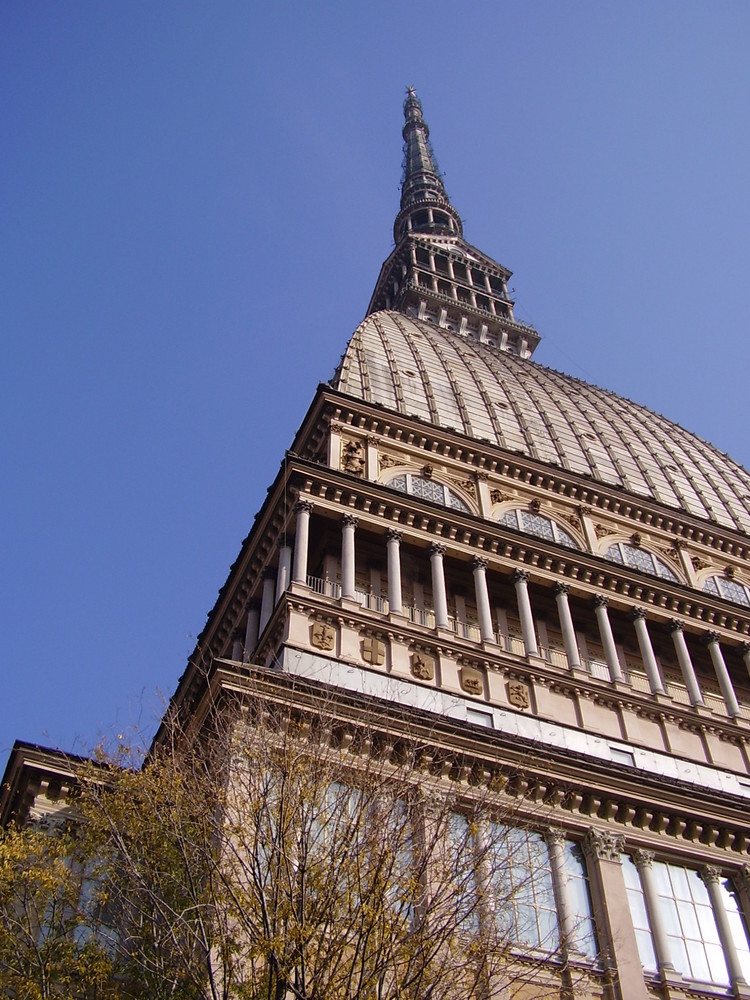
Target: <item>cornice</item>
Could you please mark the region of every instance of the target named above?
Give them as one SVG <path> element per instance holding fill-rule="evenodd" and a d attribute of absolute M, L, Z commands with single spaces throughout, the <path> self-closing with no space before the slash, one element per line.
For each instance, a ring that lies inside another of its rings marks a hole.
<path fill-rule="evenodd" d="M 641 847 L 703 858 L 711 851 L 719 864 L 735 865 L 750 852 L 750 838 L 746 825 L 747 800 L 703 789 L 699 801 L 691 784 L 655 776 L 624 774 L 620 766 L 565 750 L 540 745 L 521 737 L 479 727 L 401 705 L 396 712 L 391 703 L 315 681 L 252 666 L 240 669 L 226 661 L 215 661 L 205 692 L 205 706 L 195 714 L 205 720 L 224 698 L 251 698 L 285 706 L 309 727 L 317 717 L 326 720 L 322 730 L 333 746 L 360 755 L 364 752 L 412 760 L 420 788 L 427 781 L 451 781 L 453 791 L 469 800 L 482 788 L 498 796 L 498 805 L 511 800 L 514 813 L 541 828 L 551 824 L 582 835 L 591 828 L 613 836 L 626 836 L 629 847 Z"/>
<path fill-rule="evenodd" d="M 436 426 L 420 418 L 386 411 L 384 407 L 353 398 L 328 386 L 321 386 L 314 404 L 323 423 L 330 419 L 404 445 L 448 458 L 485 472 L 563 497 L 579 505 L 585 505 L 670 534 L 677 538 L 694 542 L 741 559 L 750 558 L 750 545 L 747 536 L 735 529 L 723 527 L 626 491 L 540 462 L 529 457 L 512 454 L 485 440 L 472 438 Z M 294 451 L 305 457 L 311 457 L 301 442 L 295 442 Z"/>

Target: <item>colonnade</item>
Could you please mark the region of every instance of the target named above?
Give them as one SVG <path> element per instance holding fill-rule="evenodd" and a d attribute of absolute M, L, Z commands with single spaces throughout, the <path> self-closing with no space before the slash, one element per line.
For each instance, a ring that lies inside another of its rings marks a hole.
<path fill-rule="evenodd" d="M 307 585 L 310 518 L 314 506 L 308 499 L 296 503 L 296 540 L 293 553 L 290 539 L 280 539 L 278 569 L 264 571 L 261 600 L 249 602 L 244 646 L 246 656 L 251 653 L 270 618 L 274 607 L 290 583 Z M 595 595 L 591 600 L 610 681 L 616 685 L 628 684 L 611 627 L 607 596 Z M 657 697 L 666 694 L 648 627 L 646 610 L 635 606 L 629 613 L 651 693 Z M 558 581 L 553 590 L 568 668 L 573 671 L 585 670 L 569 602 L 570 586 Z M 528 586 L 529 573 L 517 568 L 510 577 L 514 587 L 525 655 L 540 656 L 538 637 Z M 495 643 L 499 640 L 494 629 L 487 579 L 488 559 L 476 554 L 471 563 L 481 642 Z M 684 634 L 684 624 L 676 619 L 667 624 L 690 705 L 701 708 L 705 703 Z M 341 521 L 341 597 L 350 600 L 357 600 L 355 580 L 357 516 L 347 511 Z M 441 542 L 433 542 L 428 549 L 436 628 L 450 629 L 444 559 L 447 547 Z M 391 527 L 386 533 L 387 590 L 390 614 L 403 615 L 401 556 L 402 531 Z M 708 631 L 702 639 L 710 657 L 729 718 L 738 718 L 741 711 L 716 631 Z M 740 648 L 750 674 L 750 642 Z"/>

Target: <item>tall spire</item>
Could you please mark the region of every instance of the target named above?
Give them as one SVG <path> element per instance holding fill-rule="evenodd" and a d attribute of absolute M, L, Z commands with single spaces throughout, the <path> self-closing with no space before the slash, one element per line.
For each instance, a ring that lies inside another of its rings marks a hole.
<path fill-rule="evenodd" d="M 394 238 L 397 243 L 408 232 L 416 232 L 462 236 L 462 226 L 460 218 L 448 199 L 429 140 L 429 129 L 423 117 L 422 106 L 413 87 L 409 87 L 404 105 L 405 124 L 402 132 L 404 140 L 404 170 L 401 192 L 401 208 L 394 224 Z"/>

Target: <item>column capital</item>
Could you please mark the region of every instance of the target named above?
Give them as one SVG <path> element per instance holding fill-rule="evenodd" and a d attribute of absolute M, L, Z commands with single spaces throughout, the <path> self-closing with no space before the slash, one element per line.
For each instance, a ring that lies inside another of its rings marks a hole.
<path fill-rule="evenodd" d="M 295 504 L 294 509 L 297 514 L 305 512 L 311 514 L 314 509 L 314 504 L 309 499 L 299 499 Z"/>
<path fill-rule="evenodd" d="M 743 658 L 750 654 L 750 642 L 745 641 L 740 644 L 739 649 L 740 653 Z"/>
<path fill-rule="evenodd" d="M 477 569 L 486 570 L 490 561 L 486 557 L 475 555 L 472 559 L 471 563 L 472 569 Z"/>
<path fill-rule="evenodd" d="M 261 576 L 264 581 L 269 580 L 275 580 L 278 572 L 277 568 L 273 567 L 266 567 L 262 572 Z"/>
<path fill-rule="evenodd" d="M 556 582 L 553 587 L 553 593 L 555 597 L 562 595 L 567 596 L 570 592 L 570 585 L 562 582 Z"/>
<path fill-rule="evenodd" d="M 642 849 L 638 849 L 632 852 L 632 856 L 633 860 L 638 870 L 642 868 L 652 868 L 655 855 L 653 851 Z"/>
<path fill-rule="evenodd" d="M 720 639 L 720 635 L 715 631 L 708 631 L 701 637 L 701 641 L 704 645 L 708 646 L 714 643 L 718 644 Z"/>
<path fill-rule="evenodd" d="M 403 533 L 401 530 L 394 528 L 389 528 L 386 532 L 386 537 L 387 541 L 395 541 L 399 543 L 403 540 Z"/>
<path fill-rule="evenodd" d="M 280 550 L 286 548 L 292 548 L 294 540 L 294 535 L 281 535 L 277 540 L 277 548 Z"/>
<path fill-rule="evenodd" d="M 231 638 L 233 642 L 236 641 L 242 641 L 244 638 L 244 630 L 238 627 L 233 630 Z"/>
<path fill-rule="evenodd" d="M 260 608 L 260 600 L 256 598 L 251 598 L 246 601 L 244 606 L 245 610 L 249 612 Z"/>
<path fill-rule="evenodd" d="M 723 876 L 722 870 L 716 866 L 708 865 L 699 869 L 699 875 L 705 884 L 719 884 L 719 883 Z"/>
<path fill-rule="evenodd" d="M 637 620 L 641 620 L 645 621 L 647 618 L 647 613 L 645 609 L 641 607 L 634 607 L 628 614 L 629 619 L 634 622 Z"/>
<path fill-rule="evenodd" d="M 445 555 L 446 549 L 445 544 L 438 542 L 434 542 L 429 545 L 428 550 L 431 556 L 434 555 L 438 555 L 441 557 Z"/>
<path fill-rule="evenodd" d="M 670 634 L 677 632 L 684 632 L 685 627 L 683 622 L 677 619 L 672 619 L 665 625 Z"/>
<path fill-rule="evenodd" d="M 608 606 L 608 598 L 601 594 L 596 594 L 591 600 L 591 606 L 595 609 L 602 607 L 605 608 Z"/>
<path fill-rule="evenodd" d="M 478 482 L 486 482 L 490 479 L 487 473 L 483 471 L 478 471 L 475 473 L 475 477 Z"/>
<path fill-rule="evenodd" d="M 584 846 L 590 856 L 602 860 L 619 862 L 624 846 L 624 838 L 607 830 L 590 829 L 584 839 Z"/>
<path fill-rule="evenodd" d="M 342 516 L 342 525 L 345 527 L 355 527 L 358 523 L 358 518 L 355 514 L 347 513 Z"/>
<path fill-rule="evenodd" d="M 511 580 L 514 584 L 520 582 L 528 582 L 530 575 L 528 571 L 521 569 L 515 569 L 511 575 Z"/>
<path fill-rule="evenodd" d="M 565 831 L 561 828 L 555 827 L 549 827 L 544 832 L 544 838 L 549 847 L 555 844 L 564 844 L 566 837 Z"/>

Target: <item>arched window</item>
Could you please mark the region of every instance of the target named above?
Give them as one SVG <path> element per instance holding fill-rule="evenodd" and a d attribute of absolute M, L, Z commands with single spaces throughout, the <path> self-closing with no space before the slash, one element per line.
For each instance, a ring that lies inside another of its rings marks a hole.
<path fill-rule="evenodd" d="M 467 513 L 471 513 L 470 509 L 465 502 L 446 486 L 431 479 L 409 473 L 405 473 L 391 479 L 387 485 L 393 488 L 420 498 L 457 510 Z"/>
<path fill-rule="evenodd" d="M 704 581 L 703 589 L 707 592 L 723 598 L 729 601 L 746 606 L 750 606 L 750 588 L 743 584 L 728 577 L 715 575 L 708 578 Z"/>
<path fill-rule="evenodd" d="M 569 532 L 562 528 L 549 517 L 526 510 L 516 509 L 505 512 L 500 519 L 500 523 L 504 525 L 534 536 L 549 540 L 572 549 L 580 549 L 580 545 Z"/>
<path fill-rule="evenodd" d="M 668 565 L 659 558 L 646 550 L 625 542 L 615 542 L 604 554 L 606 559 L 655 576 L 674 582 L 679 582 L 677 576 Z"/>

